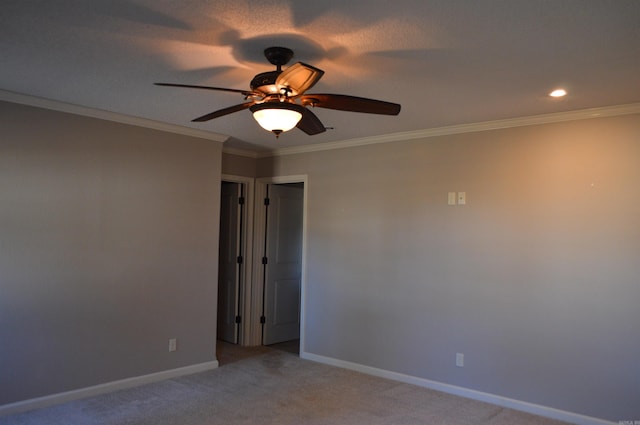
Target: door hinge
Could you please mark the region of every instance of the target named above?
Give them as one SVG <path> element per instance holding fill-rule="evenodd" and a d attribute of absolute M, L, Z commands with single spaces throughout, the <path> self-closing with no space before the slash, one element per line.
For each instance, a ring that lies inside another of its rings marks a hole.
<path fill-rule="evenodd" d="M 262 263 L 263 265 L 267 265 L 268 263 L 268 259 L 266 256 L 262 258 Z"/>
<path fill-rule="evenodd" d="M 261 316 L 260 318 L 260 322 L 261 324 L 265 324 L 266 322 L 266 318 L 265 316 Z"/>
<path fill-rule="evenodd" d="M 238 256 L 237 259 L 237 264 L 242 264 L 243 262 L 243 258 L 242 256 Z"/>
<path fill-rule="evenodd" d="M 270 200 L 269 198 L 265 198 L 264 200 L 264 204 L 265 206 L 269 206 L 270 204 Z"/>
<path fill-rule="evenodd" d="M 243 197 L 239 197 L 238 200 L 238 204 L 240 205 L 244 205 L 245 203 L 245 198 Z"/>
<path fill-rule="evenodd" d="M 240 317 L 239 315 L 235 317 L 235 322 L 236 324 L 240 324 L 242 322 L 241 315 Z"/>

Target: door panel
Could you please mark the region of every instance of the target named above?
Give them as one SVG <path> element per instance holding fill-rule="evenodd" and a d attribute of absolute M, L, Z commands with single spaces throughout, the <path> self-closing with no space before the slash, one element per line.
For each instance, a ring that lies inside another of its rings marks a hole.
<path fill-rule="evenodd" d="M 296 187 L 278 186 L 273 186 L 275 194 L 270 194 L 270 198 L 275 198 L 276 202 L 272 211 L 275 211 L 275 216 L 272 222 L 272 228 L 268 229 L 275 238 L 272 248 L 275 247 L 275 262 L 280 266 L 290 266 L 294 268 L 301 262 L 301 243 L 302 221 L 302 190 Z"/>
<path fill-rule="evenodd" d="M 238 314 L 239 278 L 239 269 L 237 261 L 239 254 L 240 218 L 241 218 L 239 201 L 241 189 L 241 183 L 222 182 L 221 193 L 219 262 L 217 328 L 218 339 L 232 343 L 238 343 L 238 326 L 235 319 Z"/>
<path fill-rule="evenodd" d="M 300 311 L 299 307 L 300 303 L 300 283 L 299 279 L 282 279 L 275 282 L 274 295 L 274 325 L 279 326 L 292 325 L 299 326 Z"/>
<path fill-rule="evenodd" d="M 268 260 L 265 270 L 264 306 L 265 324 L 263 330 L 263 343 L 267 345 L 300 338 L 300 307 L 303 207 L 303 200 L 304 188 L 299 185 L 270 185 L 268 189 L 270 202 L 267 212 L 266 241 L 266 256 Z"/>

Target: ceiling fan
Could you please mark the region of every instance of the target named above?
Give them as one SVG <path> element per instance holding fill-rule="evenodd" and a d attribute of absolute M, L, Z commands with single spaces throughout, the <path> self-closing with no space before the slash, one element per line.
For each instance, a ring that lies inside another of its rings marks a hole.
<path fill-rule="evenodd" d="M 192 88 L 240 93 L 244 96 L 246 102 L 218 110 L 191 120 L 195 122 L 203 122 L 249 108 L 254 117 L 262 127 L 278 136 L 282 133 L 296 127 L 309 135 L 313 135 L 325 132 L 326 128 L 315 114 L 309 110 L 307 106 L 355 112 L 388 115 L 398 115 L 401 108 L 400 104 L 353 96 L 337 94 L 307 94 L 306 91 L 316 84 L 325 72 L 310 65 L 299 62 L 282 71 L 282 66 L 288 63 L 293 56 L 293 51 L 283 47 L 271 47 L 264 50 L 265 56 L 270 63 L 276 66 L 276 70 L 258 74 L 252 79 L 249 90 L 171 83 L 154 83 L 161 86 Z"/>

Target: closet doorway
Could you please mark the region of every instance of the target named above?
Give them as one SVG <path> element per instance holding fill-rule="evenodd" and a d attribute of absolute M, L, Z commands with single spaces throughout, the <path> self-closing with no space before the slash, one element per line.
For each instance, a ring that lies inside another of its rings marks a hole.
<path fill-rule="evenodd" d="M 223 176 L 221 184 L 218 279 L 217 326 L 217 338 L 230 343 L 244 345 L 247 337 L 250 333 L 249 327 L 251 310 L 248 290 L 252 264 L 251 247 L 253 224 L 253 179 L 234 176 Z"/>

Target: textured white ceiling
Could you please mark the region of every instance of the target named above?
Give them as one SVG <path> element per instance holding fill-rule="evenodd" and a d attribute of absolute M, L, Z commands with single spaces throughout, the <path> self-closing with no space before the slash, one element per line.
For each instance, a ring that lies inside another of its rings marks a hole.
<path fill-rule="evenodd" d="M 0 10 L 0 89 L 9 91 L 198 129 L 232 137 L 227 143 L 233 147 L 263 149 L 305 145 L 460 124 L 588 108 L 640 102 L 640 0 L 326 0 L 313 2 L 298 0 L 243 1 L 239 0 L 3 0 Z M 154 81 L 207 85 L 246 89 L 255 74 L 274 69 L 262 55 L 263 48 L 281 45 L 295 50 L 294 61 L 303 61 L 325 70 L 324 78 L 309 92 L 347 94 L 402 103 L 401 114 L 394 117 L 315 109 L 316 114 L 331 131 L 310 137 L 296 129 L 276 139 L 256 124 L 247 110 L 203 123 L 190 123 L 197 116 L 244 101 L 240 94 L 153 86 Z M 570 95 L 558 101 L 545 95 L 560 85 L 568 90 Z"/>

